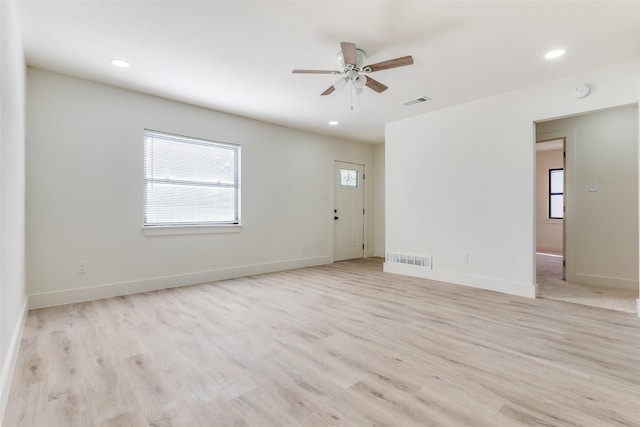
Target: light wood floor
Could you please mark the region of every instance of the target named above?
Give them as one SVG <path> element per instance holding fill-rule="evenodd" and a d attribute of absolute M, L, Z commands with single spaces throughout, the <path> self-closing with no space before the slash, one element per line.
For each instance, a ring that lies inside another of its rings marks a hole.
<path fill-rule="evenodd" d="M 3 426 L 392 426 L 640 426 L 640 320 L 635 315 L 541 299 L 533 300 L 383 273 L 380 259 L 367 259 L 201 285 L 32 311 L 28 317 Z"/>

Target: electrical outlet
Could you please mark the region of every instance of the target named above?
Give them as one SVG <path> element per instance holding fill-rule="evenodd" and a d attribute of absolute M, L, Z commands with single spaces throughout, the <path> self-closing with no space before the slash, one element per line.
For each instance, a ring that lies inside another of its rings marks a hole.
<path fill-rule="evenodd" d="M 76 273 L 79 274 L 87 274 L 88 270 L 88 263 L 85 261 L 78 261 L 76 267 Z"/>
<path fill-rule="evenodd" d="M 468 263 L 469 261 L 469 253 L 467 252 L 462 252 L 461 255 L 461 262 L 464 263 Z"/>

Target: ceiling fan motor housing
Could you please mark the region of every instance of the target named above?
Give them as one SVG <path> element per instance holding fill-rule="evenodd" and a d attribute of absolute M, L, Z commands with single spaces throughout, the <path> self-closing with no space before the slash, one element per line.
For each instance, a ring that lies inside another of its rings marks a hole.
<path fill-rule="evenodd" d="M 354 69 L 360 71 L 364 65 L 364 62 L 366 58 L 366 54 L 364 50 L 357 48 L 356 51 L 356 63 Z M 351 66 L 346 65 L 344 59 L 343 53 L 341 50 L 337 55 L 338 64 L 343 73 L 348 70 Z"/>

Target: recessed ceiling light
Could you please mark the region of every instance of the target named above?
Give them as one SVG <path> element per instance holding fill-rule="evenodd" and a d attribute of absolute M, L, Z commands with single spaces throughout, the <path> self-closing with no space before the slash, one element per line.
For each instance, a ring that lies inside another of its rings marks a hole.
<path fill-rule="evenodd" d="M 551 59 L 556 58 L 563 56 L 566 52 L 566 50 L 564 49 L 556 49 L 551 51 L 550 51 L 545 54 L 545 58 L 547 59 Z"/>
<path fill-rule="evenodd" d="M 332 126 L 335 126 L 339 124 L 339 122 L 335 120 L 331 121 L 330 120 L 328 124 Z"/>
<path fill-rule="evenodd" d="M 111 61 L 112 65 L 122 68 L 127 68 L 131 65 L 126 60 L 115 58 L 114 57 Z"/>

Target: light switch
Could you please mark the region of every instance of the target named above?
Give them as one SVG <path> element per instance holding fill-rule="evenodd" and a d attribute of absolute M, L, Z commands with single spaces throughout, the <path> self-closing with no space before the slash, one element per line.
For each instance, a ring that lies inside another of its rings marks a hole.
<path fill-rule="evenodd" d="M 589 192 L 597 192 L 598 190 L 598 183 L 595 181 L 591 181 L 589 189 Z"/>

